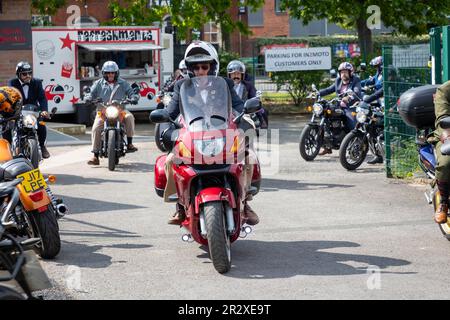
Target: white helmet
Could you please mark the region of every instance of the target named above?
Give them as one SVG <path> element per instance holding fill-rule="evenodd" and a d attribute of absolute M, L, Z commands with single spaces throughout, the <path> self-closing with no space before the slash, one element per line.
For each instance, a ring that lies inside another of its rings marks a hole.
<path fill-rule="evenodd" d="M 116 62 L 112 61 L 106 61 L 103 65 L 101 71 L 103 76 L 106 81 L 107 79 L 105 72 L 115 72 L 115 76 L 114 80 L 118 80 L 117 79 L 119 75 L 119 68 Z"/>
<path fill-rule="evenodd" d="M 211 67 L 208 75 L 213 75 L 217 76 L 219 71 L 219 60 L 217 52 L 213 45 L 207 42 L 201 41 L 193 41 L 187 48 L 185 53 L 184 60 L 189 70 L 194 71 L 191 69 L 194 64 L 203 63 L 210 63 Z"/>
<path fill-rule="evenodd" d="M 227 66 L 227 70 L 228 78 L 232 72 L 238 72 L 242 74 L 242 78 L 243 80 L 246 69 L 245 64 L 238 60 L 231 60 Z"/>

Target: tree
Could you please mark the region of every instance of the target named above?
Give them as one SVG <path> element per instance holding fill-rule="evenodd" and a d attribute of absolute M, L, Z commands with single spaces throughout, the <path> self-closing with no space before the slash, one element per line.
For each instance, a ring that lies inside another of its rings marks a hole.
<path fill-rule="evenodd" d="M 244 34 L 249 34 L 250 31 L 246 25 L 240 21 L 234 21 L 229 13 L 229 9 L 235 4 L 235 0 L 153 0 L 149 6 L 149 0 L 126 0 L 127 6 L 125 7 L 120 5 L 118 0 L 114 0 L 110 4 L 113 14 L 112 24 L 121 25 L 127 25 L 131 24 L 138 25 L 150 25 L 156 22 L 162 22 L 164 17 L 170 14 L 173 26 L 177 28 L 178 37 L 183 39 L 188 38 L 192 29 L 201 29 L 205 23 L 212 21 L 221 26 L 223 32 L 230 32 L 237 29 Z M 257 9 L 263 5 L 264 0 L 243 0 L 242 6 L 248 6 L 253 9 Z"/>
<path fill-rule="evenodd" d="M 441 25 L 448 24 L 448 17 L 450 14 L 450 0 L 355 0 L 351 1 L 345 0 L 281 0 L 281 8 L 287 10 L 291 16 L 301 20 L 305 24 L 314 19 L 320 19 L 327 18 L 329 21 L 357 31 L 359 44 L 364 54 L 371 54 L 373 50 L 372 43 L 372 31 L 369 27 L 376 26 L 381 22 L 387 27 L 393 27 L 398 33 L 405 34 L 412 37 L 427 33 L 430 27 L 437 25 Z"/>
<path fill-rule="evenodd" d="M 297 71 L 295 72 L 275 72 L 271 73 L 271 81 L 275 83 L 278 91 L 284 87 L 285 89 L 293 99 L 295 105 L 301 106 L 308 93 L 309 93 L 311 88 L 311 84 L 322 85 L 321 82 L 323 77 L 324 71 Z"/>
<path fill-rule="evenodd" d="M 66 1 L 64 0 L 32 0 L 31 3 L 32 8 L 34 8 L 39 14 L 43 15 L 47 15 L 51 16 L 56 14 L 57 10 L 65 5 Z"/>

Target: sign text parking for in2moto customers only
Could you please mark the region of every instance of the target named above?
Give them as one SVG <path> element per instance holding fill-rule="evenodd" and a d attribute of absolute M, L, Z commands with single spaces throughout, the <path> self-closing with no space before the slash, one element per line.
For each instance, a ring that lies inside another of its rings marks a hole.
<path fill-rule="evenodd" d="M 322 70 L 327 70 L 331 69 L 331 62 L 332 56 L 330 47 L 302 48 L 291 48 L 287 47 L 285 48 L 281 48 L 267 49 L 265 52 L 265 68 L 267 72 L 290 71 Z"/>

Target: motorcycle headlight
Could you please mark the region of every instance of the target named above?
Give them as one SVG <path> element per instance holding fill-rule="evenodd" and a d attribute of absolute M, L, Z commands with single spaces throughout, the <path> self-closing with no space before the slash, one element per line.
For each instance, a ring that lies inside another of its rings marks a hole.
<path fill-rule="evenodd" d="M 314 104 L 313 106 L 313 110 L 314 114 L 318 116 L 322 114 L 323 110 L 323 109 L 322 105 L 317 103 L 318 104 Z"/>
<path fill-rule="evenodd" d="M 119 114 L 119 110 L 118 108 L 113 106 L 110 106 L 106 108 L 105 114 L 108 119 L 112 120 L 118 118 Z"/>
<path fill-rule="evenodd" d="M 163 100 L 162 100 L 164 105 L 166 105 L 166 106 L 170 103 L 171 99 L 171 96 L 169 95 L 164 95 Z"/>
<path fill-rule="evenodd" d="M 360 123 L 362 123 L 366 122 L 367 118 L 367 114 L 363 112 L 359 111 L 361 112 L 358 112 L 356 116 L 356 120 Z"/>
<path fill-rule="evenodd" d="M 37 122 L 37 118 L 33 115 L 30 114 L 26 115 L 25 115 L 23 119 L 23 123 L 25 127 L 31 128 L 35 127 Z"/>
<path fill-rule="evenodd" d="M 208 156 L 215 156 L 222 152 L 223 152 L 225 144 L 225 138 L 216 138 L 218 139 L 204 140 L 194 140 L 194 145 L 197 150 L 203 155 Z"/>

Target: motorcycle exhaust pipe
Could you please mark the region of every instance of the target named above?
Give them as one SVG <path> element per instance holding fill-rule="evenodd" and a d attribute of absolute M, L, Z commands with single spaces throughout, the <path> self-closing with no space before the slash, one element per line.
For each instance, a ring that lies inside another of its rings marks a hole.
<path fill-rule="evenodd" d="M 428 204 L 432 204 L 432 199 L 430 195 L 426 192 L 424 194 L 426 199 L 428 203 Z"/>
<path fill-rule="evenodd" d="M 56 205 L 58 217 L 60 218 L 64 216 L 68 211 L 68 210 L 67 206 L 63 203 Z"/>

